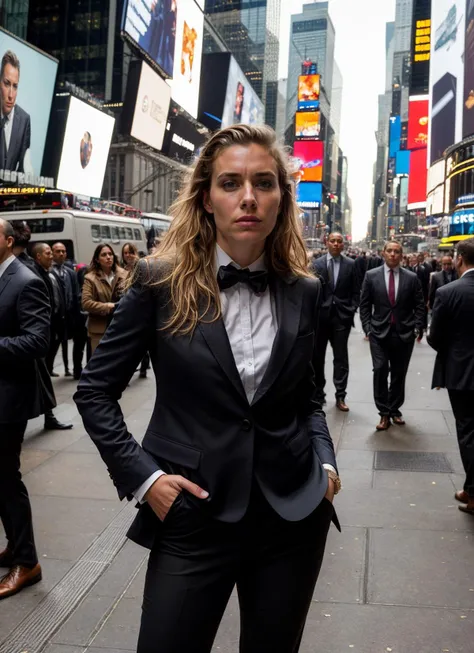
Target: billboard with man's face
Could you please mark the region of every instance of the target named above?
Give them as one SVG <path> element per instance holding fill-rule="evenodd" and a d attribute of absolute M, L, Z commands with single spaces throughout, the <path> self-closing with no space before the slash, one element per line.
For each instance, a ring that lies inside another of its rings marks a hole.
<path fill-rule="evenodd" d="M 57 71 L 58 62 L 44 53 L 30 46 L 25 42 L 5 32 L 0 28 L 0 100 L 1 104 L 0 119 L 0 169 L 35 176 L 41 175 L 43 156 Z"/>
<path fill-rule="evenodd" d="M 222 118 L 222 129 L 236 123 L 254 124 L 262 124 L 264 121 L 264 107 L 260 99 L 236 61 L 232 55 L 230 60 L 227 84 L 226 96 Z"/>

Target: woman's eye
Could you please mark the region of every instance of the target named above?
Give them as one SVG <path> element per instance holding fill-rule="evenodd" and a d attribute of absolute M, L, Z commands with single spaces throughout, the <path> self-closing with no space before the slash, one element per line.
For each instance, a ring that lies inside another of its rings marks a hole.
<path fill-rule="evenodd" d="M 265 189 L 269 189 L 273 187 L 273 185 L 272 181 L 268 180 L 262 180 L 262 181 L 258 183 L 258 186 Z"/>
<path fill-rule="evenodd" d="M 236 183 L 233 181 L 225 181 L 222 186 L 224 189 L 228 190 L 232 190 L 236 187 Z"/>

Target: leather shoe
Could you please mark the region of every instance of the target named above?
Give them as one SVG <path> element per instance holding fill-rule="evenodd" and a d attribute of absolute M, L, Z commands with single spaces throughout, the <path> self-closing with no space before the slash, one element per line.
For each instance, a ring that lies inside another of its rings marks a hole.
<path fill-rule="evenodd" d="M 66 370 L 64 376 L 67 377 L 71 377 L 73 376 L 71 372 L 68 370 Z"/>
<path fill-rule="evenodd" d="M 1 552 L 0 553 L 0 567 L 10 568 L 13 564 L 13 560 L 11 552 L 7 547 L 6 549 Z"/>
<path fill-rule="evenodd" d="M 59 377 L 59 374 L 54 372 L 50 372 L 50 377 L 56 378 Z"/>
<path fill-rule="evenodd" d="M 400 426 L 404 426 L 406 423 L 404 419 L 400 416 L 394 416 L 393 418 L 392 416 L 392 421 L 395 425 Z"/>
<path fill-rule="evenodd" d="M 336 406 L 340 411 L 345 412 L 349 412 L 350 409 L 349 408 L 343 399 L 338 399 L 336 402 Z"/>
<path fill-rule="evenodd" d="M 389 429 L 391 425 L 390 418 L 387 416 L 381 416 L 381 418 L 380 423 L 376 426 L 376 430 L 379 431 L 384 431 Z"/>
<path fill-rule="evenodd" d="M 44 423 L 44 430 L 69 430 L 73 428 L 73 424 L 64 424 L 60 422 L 54 417 L 52 418 L 48 418 Z"/>
<path fill-rule="evenodd" d="M 40 565 L 36 564 L 34 568 L 30 568 L 18 565 L 14 566 L 10 570 L 0 581 L 0 600 L 7 598 L 19 592 L 24 588 L 32 585 L 42 580 L 42 571 Z"/>

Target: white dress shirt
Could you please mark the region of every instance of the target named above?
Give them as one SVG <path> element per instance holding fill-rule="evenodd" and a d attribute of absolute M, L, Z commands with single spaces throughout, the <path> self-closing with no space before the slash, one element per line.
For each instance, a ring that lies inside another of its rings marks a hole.
<path fill-rule="evenodd" d="M 15 110 L 15 105 L 7 116 L 3 116 L 3 112 L 1 115 L 2 119 L 4 117 L 6 118 L 4 126 L 5 141 L 6 149 L 7 154 L 9 149 L 11 140 L 13 125 Z M 26 150 L 23 162 L 23 168 L 25 173 L 34 174 L 30 154 L 30 149 Z"/>
<path fill-rule="evenodd" d="M 333 257 L 329 252 L 327 255 L 327 266 L 329 269 L 330 261 L 332 258 L 334 261 L 334 288 L 336 287 L 340 270 L 341 262 L 341 257 Z"/>
<path fill-rule="evenodd" d="M 16 257 L 12 255 L 6 259 L 1 265 L 0 263 L 0 279 L 2 276 L 10 265 L 15 259 Z"/>
<path fill-rule="evenodd" d="M 398 295 L 399 284 L 400 280 L 400 267 L 398 266 L 395 268 L 393 268 L 395 285 L 395 300 Z M 387 292 L 389 292 L 390 272 L 391 268 L 388 267 L 386 263 L 383 265 L 385 281 Z"/>
<path fill-rule="evenodd" d="M 278 327 L 275 307 L 269 286 L 264 293 L 255 294 L 246 283 L 239 283 L 220 292 L 222 317 L 234 358 L 249 404 L 251 403 L 267 369 Z M 152 475 L 133 493 L 138 502 L 143 502 L 144 496 L 153 483 L 166 472 L 158 471 Z M 216 276 L 219 267 L 231 264 L 240 269 L 239 265 L 234 262 L 217 244 L 216 249 Z M 263 254 L 258 260 L 247 267 L 251 272 L 266 270 L 265 258 Z M 335 472 L 334 466 L 324 464 L 325 468 Z"/>

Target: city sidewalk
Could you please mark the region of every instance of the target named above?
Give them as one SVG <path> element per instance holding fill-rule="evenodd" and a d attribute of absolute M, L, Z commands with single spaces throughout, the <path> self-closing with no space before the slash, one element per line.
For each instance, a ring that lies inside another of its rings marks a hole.
<path fill-rule="evenodd" d="M 301 653 L 474 653 L 474 518 L 459 512 L 453 495 L 463 480 L 453 420 L 446 391 L 430 391 L 434 354 L 425 341 L 416 346 L 409 373 L 404 411 L 407 427 L 393 427 L 383 435 L 374 433 L 378 417 L 372 399 L 372 378 L 369 346 L 358 330 L 353 330 L 350 345 L 351 374 L 347 400 L 352 410 L 347 415 L 336 411 L 329 386 L 327 418 L 337 450 L 343 491 L 335 501 L 343 533 L 331 528 L 324 562 L 307 623 Z M 102 461 L 82 427 L 71 398 L 76 384 L 62 377 L 54 381 L 58 400 L 57 417 L 75 423 L 72 432 L 43 433 L 41 419 L 30 422 L 23 457 L 25 480 L 31 496 L 39 555 L 45 573 L 43 582 L 0 604 L 0 653 L 124 653 L 135 651 L 147 552 L 125 540 L 125 531 L 135 511 L 133 504 L 120 503 Z M 121 403 L 130 430 L 137 438 L 143 434 L 151 411 L 154 392 L 154 379 L 142 380 L 135 376 Z M 239 608 L 235 594 L 231 599 L 213 649 L 222 653 L 238 653 Z"/>

